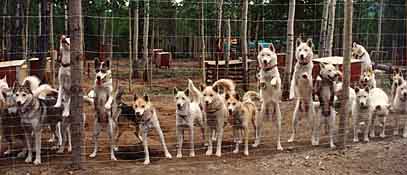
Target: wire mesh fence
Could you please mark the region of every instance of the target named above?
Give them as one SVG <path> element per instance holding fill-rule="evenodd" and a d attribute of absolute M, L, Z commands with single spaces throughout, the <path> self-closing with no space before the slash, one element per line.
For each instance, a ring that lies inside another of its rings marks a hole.
<path fill-rule="evenodd" d="M 259 91 L 259 84 L 257 74 L 261 68 L 258 62 L 259 46 L 268 47 L 272 42 L 276 50 L 280 75 L 283 80 L 288 57 L 287 52 L 287 27 L 289 3 L 285 1 L 248 1 L 247 31 L 243 32 L 242 2 L 225 0 L 220 10 L 219 5 L 221 1 L 208 0 L 198 1 L 181 0 L 177 1 L 91 1 L 83 2 L 82 29 L 84 56 L 81 61 L 82 87 L 85 96 L 94 88 L 96 81 L 95 59 L 110 61 L 114 89 L 122 86 L 124 90 L 123 103 L 132 107 L 135 95 L 148 95 L 158 115 L 168 149 L 174 158 L 167 160 L 159 140 L 159 136 L 153 129 L 149 134 L 150 153 L 153 164 L 178 165 L 188 165 L 204 163 L 214 163 L 219 160 L 204 155 L 207 149 L 206 141 L 202 139 L 199 127 L 195 127 L 195 144 L 196 158 L 179 159 L 175 158 L 177 152 L 176 111 L 174 88 L 186 90 L 190 78 L 198 88 L 201 84 L 209 85 L 221 78 L 233 79 L 237 86 L 237 92 L 242 95 L 248 90 Z M 32 3 L 7 1 L 0 2 L 3 6 L 1 20 L 1 48 L 0 59 L 4 61 L 4 66 L 0 64 L 0 76 L 7 75 L 7 84 L 12 89 L 14 81 L 21 82 L 27 76 L 34 73 L 46 74 L 42 80 L 56 88 L 58 84 L 58 63 L 59 37 L 63 34 L 68 34 L 67 20 L 69 16 L 64 8 L 65 2 L 51 2 L 47 7 L 54 15 L 42 14 L 41 7 Z M 406 3 L 400 0 L 379 2 L 367 1 L 354 1 L 353 40 L 364 47 L 371 58 L 377 87 L 383 89 L 391 99 L 402 96 L 402 90 L 394 87 L 395 80 L 392 66 L 398 66 L 404 71 L 406 56 Z M 118 148 L 115 152 L 118 161 L 110 161 L 110 143 L 107 124 L 103 125 L 98 141 L 99 145 L 97 158 L 90 158 L 94 144 L 92 140 L 96 110 L 93 104 L 84 103 L 83 145 L 81 145 L 83 164 L 93 165 L 97 168 L 115 167 L 116 163 L 126 162 L 129 167 L 143 163 L 144 159 L 143 145 L 135 133 L 139 125 L 131 121 L 123 113 L 118 120 L 119 128 L 123 133 L 116 144 Z M 333 10 L 322 1 L 299 1 L 295 7 L 295 37 L 309 38 L 313 39 L 315 59 L 319 57 L 343 56 L 343 47 L 344 1 L 337 1 L 333 12 L 328 17 L 325 31 L 320 27 L 324 21 L 324 9 Z M 7 99 L 15 96 L 15 91 L 10 91 L 11 95 L 4 92 L 5 99 L 1 125 L 2 129 L 0 151 L 0 167 L 8 172 L 20 172 L 21 168 L 26 166 L 25 159 L 26 155 L 19 153 L 26 149 L 24 130 L 20 123 L 22 117 L 10 112 L 10 103 Z M 226 123 L 222 149 L 222 159 L 256 159 L 272 154 L 280 154 L 277 148 L 277 120 L 273 111 L 268 111 L 269 120 L 265 120 L 261 143 L 257 148 L 249 147 L 249 157 L 243 156 L 242 146 L 238 156 L 233 153 L 236 141 L 233 136 L 233 124 Z M 287 155 L 294 151 L 318 149 L 311 145 L 312 119 L 300 116 L 295 143 L 288 142 L 292 129 L 293 115 L 296 101 L 283 99 L 280 104 L 282 117 L 281 139 L 284 150 L 282 154 Z M 57 124 L 42 124 L 42 166 L 51 169 L 71 164 L 72 153 L 57 153 L 58 145 L 58 129 L 49 126 Z M 402 129 L 407 121 L 404 112 L 389 106 L 390 112 L 385 123 L 379 122 L 382 118 L 376 120 L 377 135 L 382 126 L 386 126 L 384 131 L 389 138 L 395 130 L 396 115 L 401 118 L 400 125 Z M 335 108 L 336 115 L 334 139 L 337 143 L 338 132 L 342 129 L 348 139 L 348 145 L 352 145 L 354 112 L 347 120 L 347 128 L 338 128 L 338 121 L 343 114 L 339 113 L 339 108 Z M 360 65 L 356 63 L 351 66 L 351 75 L 356 77 L 351 83 L 353 88 L 360 87 Z M 329 148 L 329 137 L 328 130 L 325 126 L 320 128 L 321 140 L 318 147 Z M 189 131 L 185 131 L 183 151 L 184 157 L 188 157 L 190 149 Z M 44 20 L 50 20 L 54 27 L 46 30 L 49 34 L 44 34 Z M 43 36 L 52 41 L 47 43 L 48 49 L 40 50 Z M 249 125 L 250 146 L 254 142 L 255 130 Z M 247 42 L 248 52 L 242 52 L 243 42 Z M 61 114 L 47 114 L 48 117 L 61 118 Z M 50 61 L 43 61 L 42 54 L 46 54 Z M 245 32 L 247 32 L 247 41 L 241 41 Z M 314 80 L 320 72 L 314 70 L 313 74 Z M 11 60 L 26 60 L 16 64 Z M 247 57 L 247 70 L 243 67 Z M 288 87 L 282 87 L 282 91 L 288 91 Z M 54 109 L 54 105 L 46 105 L 50 109 Z M 359 133 L 359 139 L 363 141 L 363 135 Z M 53 54 L 52 49 L 57 50 L 58 54 Z M 405 131 L 400 129 L 400 137 Z M 320 67 L 316 61 L 314 67 Z M 324 53 L 331 49 L 331 54 Z M 315 118 L 319 113 L 315 113 L 312 117 Z M 246 75 L 248 82 L 243 81 Z M 219 19 L 219 11 L 223 12 Z M 388 106 L 394 102 L 389 100 Z M 45 67 L 40 66 L 47 62 Z M 323 38 L 325 34 L 330 37 Z"/>

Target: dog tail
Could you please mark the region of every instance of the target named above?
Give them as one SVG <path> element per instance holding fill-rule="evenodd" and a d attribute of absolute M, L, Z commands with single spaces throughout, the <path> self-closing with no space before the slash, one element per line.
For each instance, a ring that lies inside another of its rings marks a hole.
<path fill-rule="evenodd" d="M 38 88 L 40 87 L 41 81 L 38 77 L 34 76 L 30 76 L 26 77 L 23 81 L 22 84 L 24 84 L 28 81 L 30 84 L 30 90 L 33 91 Z"/>
<path fill-rule="evenodd" d="M 191 98 L 193 102 L 199 102 L 201 97 L 202 97 L 202 94 L 200 90 L 197 90 L 199 89 L 195 87 L 192 80 L 188 79 L 188 88 L 190 92 Z"/>
<path fill-rule="evenodd" d="M 50 86 L 51 85 L 45 84 L 43 84 L 41 85 L 37 88 L 32 91 L 32 92 L 35 97 L 44 98 L 49 94 L 53 93 L 57 93 L 58 91 Z"/>
<path fill-rule="evenodd" d="M 250 102 L 260 101 L 260 99 L 261 99 L 259 94 L 257 92 L 253 91 L 247 91 L 244 95 L 242 99 L 244 100 L 242 101 L 252 101 Z"/>
<path fill-rule="evenodd" d="M 224 91 L 224 93 L 234 94 L 235 92 L 235 90 L 236 86 L 232 80 L 228 79 L 220 79 L 216 81 L 212 86 L 214 87 L 219 86 L 223 87 Z"/>

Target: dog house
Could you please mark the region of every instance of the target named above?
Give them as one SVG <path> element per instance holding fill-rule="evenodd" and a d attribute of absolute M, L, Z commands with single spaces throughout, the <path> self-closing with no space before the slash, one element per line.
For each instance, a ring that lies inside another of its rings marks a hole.
<path fill-rule="evenodd" d="M 23 79 L 29 75 L 28 68 L 28 67 L 25 60 L 15 60 L 11 61 L 4 61 L 0 62 L 0 77 L 2 78 L 5 76 L 7 76 L 7 83 L 10 85 L 17 81 L 21 83 Z"/>
<path fill-rule="evenodd" d="M 158 68 L 165 67 L 170 68 L 172 57 L 170 52 L 160 52 L 158 53 L 157 53 L 155 58 L 156 62 L 156 67 L 160 67 Z"/>

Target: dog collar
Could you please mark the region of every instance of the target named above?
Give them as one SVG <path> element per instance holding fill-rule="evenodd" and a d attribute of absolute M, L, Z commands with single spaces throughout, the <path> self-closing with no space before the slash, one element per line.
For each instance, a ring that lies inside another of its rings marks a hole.
<path fill-rule="evenodd" d="M 275 65 L 261 66 L 261 67 L 264 71 L 268 71 L 273 69 L 274 68 L 278 66 L 277 64 L 273 64 Z"/>
<path fill-rule="evenodd" d="M 61 62 L 61 66 L 64 67 L 68 67 L 72 64 L 69 63 L 65 64 Z"/>
<path fill-rule="evenodd" d="M 299 62 L 300 65 L 304 66 L 310 64 L 308 63 Z"/>

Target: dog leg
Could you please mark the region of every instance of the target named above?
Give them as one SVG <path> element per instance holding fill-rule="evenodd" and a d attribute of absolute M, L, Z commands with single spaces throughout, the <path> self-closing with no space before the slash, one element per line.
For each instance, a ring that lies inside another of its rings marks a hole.
<path fill-rule="evenodd" d="M 96 118 L 95 120 L 94 126 L 93 139 L 94 145 L 94 149 L 92 153 L 89 157 L 92 158 L 96 157 L 98 149 L 98 142 L 97 140 L 100 133 L 100 126 Z"/>
<path fill-rule="evenodd" d="M 38 165 L 41 164 L 41 129 L 38 129 L 38 131 L 34 131 L 35 138 L 35 142 L 36 156 L 34 163 L 34 165 Z"/>
<path fill-rule="evenodd" d="M 255 130 L 255 141 L 252 147 L 258 147 L 261 142 L 262 136 L 263 122 L 264 116 L 266 112 L 266 107 L 265 102 L 263 102 L 261 107 L 260 112 L 257 116 L 255 120 L 256 129 Z"/>
<path fill-rule="evenodd" d="M 317 114 L 316 116 L 315 108 L 312 101 L 310 101 L 309 104 L 309 108 L 310 108 L 307 113 L 307 115 L 311 122 L 311 128 L 312 132 L 311 141 L 312 145 L 316 146 L 319 145 L 319 142 L 317 138 L 316 139 L 317 133 L 318 132 L 320 132 L 319 126 L 320 125 L 315 123 L 319 123 L 320 119 L 319 121 Z"/>
<path fill-rule="evenodd" d="M 314 134 L 314 139 L 315 139 L 312 143 L 313 146 L 318 146 L 319 144 L 320 139 L 321 125 L 325 124 L 326 117 L 322 116 L 323 115 L 321 111 L 322 110 L 317 110 L 316 114 L 312 120 L 313 124 L 313 130 L 316 130 L 312 133 Z"/>
<path fill-rule="evenodd" d="M 207 157 L 208 156 L 212 155 L 213 151 L 213 141 L 212 136 L 213 130 L 212 132 L 213 128 L 209 128 L 207 129 L 208 135 L 208 139 L 207 137 L 208 143 L 208 148 L 206 152 Z"/>
<path fill-rule="evenodd" d="M 221 157 L 221 152 L 223 137 L 223 131 L 224 133 L 223 125 L 221 125 L 217 131 L 217 149 L 215 154 L 217 155 L 215 156 Z"/>
<path fill-rule="evenodd" d="M 359 142 L 358 131 L 358 127 L 359 125 L 358 120 L 359 114 L 357 113 L 353 115 L 352 114 L 353 126 L 353 132 L 354 136 L 353 141 L 354 143 Z"/>
<path fill-rule="evenodd" d="M 148 146 L 147 131 L 148 133 L 147 129 L 143 129 L 143 143 L 144 147 L 145 157 L 144 165 L 146 165 L 150 164 L 149 151 Z"/>
<path fill-rule="evenodd" d="M 364 140 L 365 142 L 369 142 L 369 133 L 372 123 L 372 115 L 369 111 L 368 117 L 367 126 L 365 126 L 364 136 Z"/>
<path fill-rule="evenodd" d="M 63 102 L 64 107 L 63 111 L 63 115 L 61 116 L 66 117 L 70 116 L 70 104 L 71 98 L 69 97 L 67 97 L 66 101 Z"/>
<path fill-rule="evenodd" d="M 114 150 L 116 148 L 115 143 L 115 133 L 114 135 L 115 126 L 114 122 L 112 118 L 109 118 L 109 127 L 108 131 L 110 144 L 110 156 L 111 160 L 117 161 L 116 160 L 118 159 L 115 157 Z"/>
<path fill-rule="evenodd" d="M 233 128 L 233 134 L 235 145 L 235 149 L 233 151 L 234 155 L 235 154 L 239 152 L 239 145 L 240 143 L 239 139 L 240 139 L 239 137 L 240 133 L 239 135 L 239 130 L 235 125 Z"/>
<path fill-rule="evenodd" d="M 181 131 L 184 129 L 180 126 L 177 126 L 176 129 L 176 134 L 178 141 L 177 139 L 178 144 L 177 153 L 176 157 L 178 158 L 182 158 L 182 149 L 183 141 L 184 137 L 183 139 L 183 133 L 185 132 Z"/>
<path fill-rule="evenodd" d="M 107 101 L 108 102 L 106 102 L 104 107 L 106 108 L 104 109 L 110 109 L 111 107 L 111 105 L 113 101 L 113 96 L 111 95 L 109 95 L 109 97 Z"/>
<path fill-rule="evenodd" d="M 329 124 L 329 130 L 330 134 L 329 132 L 330 138 L 330 148 L 334 148 L 336 147 L 334 143 L 334 138 L 335 132 L 336 128 L 335 130 L 336 113 L 334 109 L 332 108 L 331 107 L 331 112 Z"/>
<path fill-rule="evenodd" d="M 248 147 L 249 137 L 249 133 L 248 126 L 247 126 L 245 127 L 244 128 L 245 145 L 244 150 L 244 155 L 248 156 L 249 154 Z"/>
<path fill-rule="evenodd" d="M 374 138 L 376 137 L 375 134 L 375 129 L 376 127 L 375 122 L 377 117 L 374 113 L 373 115 L 372 113 L 370 122 L 371 124 L 369 128 L 370 130 L 370 138 Z"/>
<path fill-rule="evenodd" d="M 27 151 L 27 156 L 25 160 L 26 163 L 31 163 L 32 161 L 32 151 L 31 140 L 32 142 L 31 138 L 32 140 L 31 136 L 31 132 L 27 133 L 29 132 L 25 132 L 26 144 L 27 149 L 28 153 Z"/>
<path fill-rule="evenodd" d="M 70 126 L 67 127 L 68 142 L 68 152 L 72 152 L 72 144 L 71 135 Z"/>
<path fill-rule="evenodd" d="M 405 138 L 407 137 L 407 120 L 405 120 L 404 123 L 403 133 L 402 137 Z"/>
<path fill-rule="evenodd" d="M 290 139 L 289 138 L 288 142 L 293 142 L 295 139 L 296 130 L 298 122 L 297 119 L 298 121 L 298 112 L 300 111 L 298 111 L 300 107 L 300 102 L 298 99 L 296 105 L 293 115 L 292 124 L 292 133 Z"/>
<path fill-rule="evenodd" d="M 58 95 L 56 105 L 55 103 L 54 107 L 57 108 L 61 107 L 62 103 L 62 99 L 63 87 L 62 88 L 63 82 L 59 81 Z M 60 77 L 60 76 L 61 75 L 57 76 Z"/>
<path fill-rule="evenodd" d="M 394 128 L 393 135 L 395 136 L 399 135 L 399 131 L 400 127 L 399 129 L 399 123 L 401 116 L 398 114 L 396 114 L 394 120 L 395 124 L 394 122 Z"/>
<path fill-rule="evenodd" d="M 281 121 L 282 119 L 281 114 L 280 105 L 278 102 L 274 104 L 275 108 L 274 106 L 275 112 L 275 114 L 277 118 L 277 150 L 283 151 L 283 147 L 281 145 Z"/>
<path fill-rule="evenodd" d="M 213 130 L 211 135 L 212 141 L 216 141 L 216 130 Z"/>
<path fill-rule="evenodd" d="M 382 131 L 380 135 L 381 138 L 385 138 L 386 137 L 385 132 L 385 128 L 386 124 L 385 126 L 386 120 L 386 116 L 383 116 L 383 122 Z"/>
<path fill-rule="evenodd" d="M 194 142 L 194 127 L 193 122 L 190 127 L 190 138 L 191 148 L 190 157 L 195 157 Z"/>
<path fill-rule="evenodd" d="M 156 130 L 159 136 L 161 144 L 164 150 L 165 156 L 167 158 L 171 159 L 172 157 L 168 150 L 166 145 L 164 136 L 159 124 L 157 123 L 155 127 Z"/>

